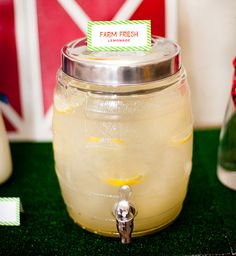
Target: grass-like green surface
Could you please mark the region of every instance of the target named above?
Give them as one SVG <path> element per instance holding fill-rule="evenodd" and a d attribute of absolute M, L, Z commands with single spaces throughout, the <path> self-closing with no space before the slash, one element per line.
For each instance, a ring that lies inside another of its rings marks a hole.
<path fill-rule="evenodd" d="M 228 189 L 219 183 L 216 176 L 216 159 L 219 133 L 218 129 L 210 131 L 195 131 L 194 143 L 193 166 L 187 197 L 181 214 L 173 224 L 164 230 L 149 236 L 136 238 L 128 245 L 122 245 L 118 239 L 102 237 L 88 232 L 75 225 L 68 215 L 60 193 L 58 182 L 54 170 L 52 147 L 51 143 L 12 143 L 11 147 L 14 167 L 14 173 L 7 183 L 0 186 L 0 197 L 20 197 L 25 211 L 21 216 L 21 227 L 0 226 L 0 255 L 91 255 L 188 255 L 217 254 L 236 255 L 236 192 Z"/>

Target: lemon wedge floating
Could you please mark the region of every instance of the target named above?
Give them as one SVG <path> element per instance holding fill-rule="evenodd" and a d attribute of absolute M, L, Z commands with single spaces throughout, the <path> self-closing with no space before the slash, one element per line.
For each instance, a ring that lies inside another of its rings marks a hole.
<path fill-rule="evenodd" d="M 106 184 L 107 183 L 114 186 L 132 185 L 139 184 L 141 181 L 143 177 L 143 175 L 139 175 L 132 178 L 126 179 L 119 179 L 109 178 L 106 180 Z"/>
<path fill-rule="evenodd" d="M 77 108 L 83 104 L 84 98 L 77 95 L 75 95 L 71 94 L 69 98 L 69 96 L 66 97 L 55 95 L 54 100 L 54 104 L 56 111 L 63 114 L 67 113 L 71 113 Z"/>
<path fill-rule="evenodd" d="M 178 135 L 171 138 L 171 143 L 173 144 L 180 145 L 185 143 L 189 141 L 193 136 L 192 128 L 190 131 L 186 132 L 186 131 L 183 133 Z"/>
<path fill-rule="evenodd" d="M 55 110 L 56 108 L 57 112 L 62 113 L 68 113 L 72 112 L 73 108 L 72 106 L 67 104 L 59 97 L 55 97 L 54 100 Z"/>

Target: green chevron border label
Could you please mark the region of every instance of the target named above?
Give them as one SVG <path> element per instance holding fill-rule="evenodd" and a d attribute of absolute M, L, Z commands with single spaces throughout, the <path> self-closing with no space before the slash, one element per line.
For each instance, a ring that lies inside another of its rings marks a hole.
<path fill-rule="evenodd" d="M 125 21 L 89 21 L 87 29 L 87 49 L 91 51 L 147 51 L 151 49 L 151 20 L 127 20 Z"/>
<path fill-rule="evenodd" d="M 16 197 L 0 197 L 0 225 L 9 226 L 19 226 L 20 224 L 20 198 Z"/>

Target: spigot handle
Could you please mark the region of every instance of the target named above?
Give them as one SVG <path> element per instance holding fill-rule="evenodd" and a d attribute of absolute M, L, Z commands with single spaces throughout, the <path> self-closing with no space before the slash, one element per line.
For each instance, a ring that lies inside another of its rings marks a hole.
<path fill-rule="evenodd" d="M 121 241 L 123 244 L 127 244 L 131 242 L 131 237 L 133 229 L 133 222 L 135 213 L 135 209 L 130 203 L 128 200 L 131 195 L 132 192 L 130 187 L 126 185 L 125 185 L 120 188 L 120 199 L 116 205 L 115 210 L 116 223 L 117 229 L 120 235 Z"/>

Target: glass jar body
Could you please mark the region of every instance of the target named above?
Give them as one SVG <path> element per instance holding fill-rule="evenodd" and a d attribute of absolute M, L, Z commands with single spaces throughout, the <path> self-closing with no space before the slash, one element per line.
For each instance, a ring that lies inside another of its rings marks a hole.
<path fill-rule="evenodd" d="M 129 185 L 133 192 L 130 200 L 136 209 L 133 236 L 143 235 L 162 228 L 172 222 L 178 215 L 181 210 L 183 201 L 185 197 L 192 164 L 192 118 L 189 91 L 184 71 L 182 68 L 178 73 L 172 76 L 152 83 L 144 84 L 117 86 L 106 86 L 86 83 L 72 78 L 59 71 L 58 76 L 58 83 L 54 97 L 53 132 L 53 142 L 55 161 L 55 166 L 63 197 L 70 215 L 74 221 L 84 228 L 96 233 L 111 236 L 118 236 L 116 228 L 116 222 L 113 211 L 119 196 L 119 187 L 123 185 Z"/>

